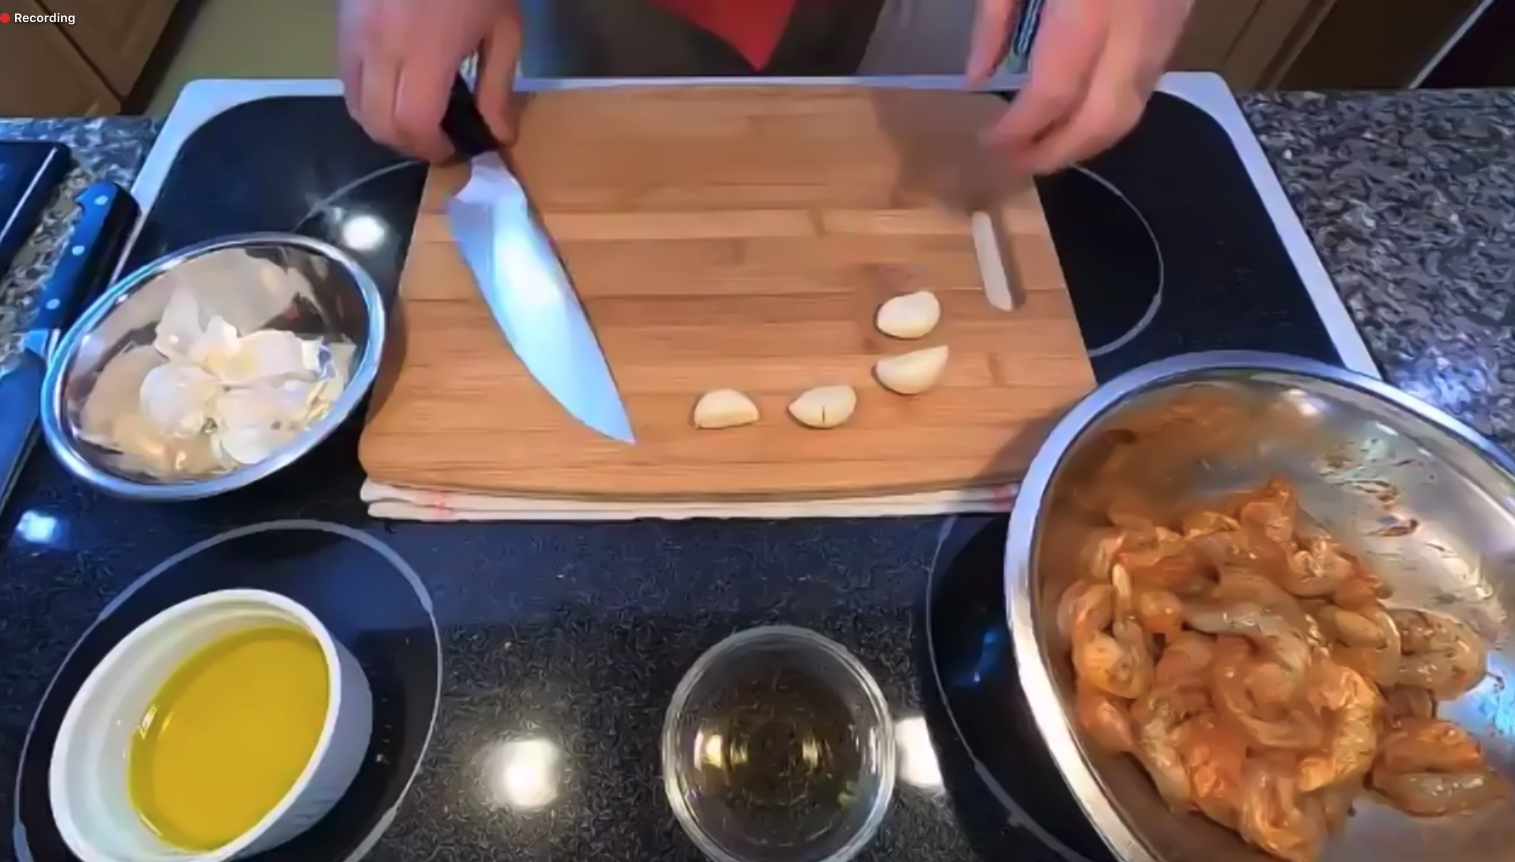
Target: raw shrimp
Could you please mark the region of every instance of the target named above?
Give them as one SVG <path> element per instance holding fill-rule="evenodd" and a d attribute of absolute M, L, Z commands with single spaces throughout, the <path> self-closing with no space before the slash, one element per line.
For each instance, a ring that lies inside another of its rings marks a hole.
<path fill-rule="evenodd" d="M 1111 753 L 1127 753 L 1133 751 L 1135 747 L 1131 717 L 1125 705 L 1109 695 L 1080 680 L 1077 687 L 1076 714 L 1079 724 L 1101 748 Z"/>
<path fill-rule="evenodd" d="M 1335 639 L 1345 645 L 1345 649 L 1333 650 L 1344 663 L 1381 685 L 1391 686 L 1396 682 L 1402 654 L 1402 643 L 1399 629 L 1389 612 L 1376 604 L 1354 612 L 1331 606 L 1323 608 L 1319 617 L 1324 627 L 1334 632 Z"/>
<path fill-rule="evenodd" d="M 1212 690 L 1217 709 L 1240 726 L 1254 743 L 1263 747 L 1306 752 L 1317 748 L 1324 742 L 1324 730 L 1317 717 L 1305 710 L 1288 710 L 1279 719 L 1265 719 L 1256 714 L 1257 707 L 1249 691 L 1248 672 L 1254 664 L 1250 648 L 1244 639 L 1224 636 L 1217 641 L 1211 670 Z"/>
<path fill-rule="evenodd" d="M 1333 833 L 1344 825 L 1352 810 L 1352 805 L 1356 798 L 1362 791 L 1361 784 L 1354 782 L 1336 785 L 1322 790 L 1312 796 L 1306 803 L 1318 805 L 1328 834 Z"/>
<path fill-rule="evenodd" d="M 1179 597 L 1167 590 L 1150 589 L 1138 591 L 1136 595 L 1135 608 L 1136 617 L 1143 628 L 1150 633 L 1162 635 L 1170 640 L 1182 632 L 1185 613 L 1183 604 Z"/>
<path fill-rule="evenodd" d="M 1118 528 L 1102 528 L 1091 532 L 1082 545 L 1078 558 L 1081 575 L 1102 583 L 1110 581 L 1110 570 L 1116 555 L 1126 540 L 1126 534 Z"/>
<path fill-rule="evenodd" d="M 1473 688 L 1481 681 L 1486 671 L 1486 648 L 1479 635 L 1466 625 L 1447 616 L 1417 611 L 1395 611 L 1390 614 L 1400 633 L 1405 656 L 1380 683 L 1428 689 L 1440 700 L 1450 700 Z"/>
<path fill-rule="evenodd" d="M 1197 632 L 1183 631 L 1169 641 L 1156 665 L 1155 672 L 1155 685 L 1170 688 L 1176 688 L 1188 685 L 1204 686 L 1208 681 L 1208 670 L 1214 658 L 1214 641 L 1208 636 Z"/>
<path fill-rule="evenodd" d="M 1390 733 L 1384 738 L 1379 754 L 1377 769 L 1392 773 L 1435 772 L 1449 773 L 1473 770 L 1483 765 L 1483 753 L 1477 741 L 1466 731 L 1449 721 L 1432 719 L 1406 721 L 1401 728 Z"/>
<path fill-rule="evenodd" d="M 1212 586 L 1204 559 L 1178 534 L 1161 527 L 1157 527 L 1138 536 L 1128 536 L 1116 555 L 1116 560 L 1131 574 L 1133 581 L 1145 587 L 1168 590 L 1181 595 L 1195 595 L 1205 592 Z"/>
<path fill-rule="evenodd" d="M 1330 596 L 1333 603 L 1349 610 L 1356 610 L 1377 605 L 1379 601 L 1391 595 L 1391 591 L 1379 575 L 1366 567 L 1359 559 L 1353 556 L 1354 573 L 1341 584 Z"/>
<path fill-rule="evenodd" d="M 1153 672 L 1152 661 L 1139 628 L 1135 623 L 1124 619 L 1116 621 L 1117 637 L 1105 632 L 1112 624 L 1116 593 L 1110 585 L 1098 584 L 1084 590 L 1072 600 L 1068 612 L 1073 648 L 1073 661 L 1078 677 L 1101 690 L 1119 697 L 1134 699 L 1145 693 L 1150 685 Z"/>
<path fill-rule="evenodd" d="M 1355 575 L 1356 568 L 1354 563 L 1333 540 L 1322 537 L 1310 537 L 1301 543 L 1301 547 L 1289 555 L 1288 562 L 1280 572 L 1280 584 L 1292 593 L 1302 597 L 1317 597 L 1331 595 Z"/>
<path fill-rule="evenodd" d="M 1077 625 L 1076 617 L 1083 605 L 1079 601 L 1089 590 L 1098 586 L 1088 581 L 1075 581 L 1064 592 L 1060 598 L 1056 617 L 1059 636 L 1067 643 L 1072 643 Z M 1108 594 L 1113 598 L 1113 593 Z"/>
<path fill-rule="evenodd" d="M 1177 744 L 1176 733 L 1181 723 L 1206 702 L 1201 691 L 1193 688 L 1164 686 L 1153 688 L 1134 705 L 1132 714 L 1136 733 L 1136 755 L 1151 777 L 1160 794 L 1172 810 L 1181 813 L 1192 808 L 1190 779 Z"/>
<path fill-rule="evenodd" d="M 1395 687 L 1385 690 L 1385 713 L 1392 724 L 1399 725 L 1417 719 L 1429 719 L 1436 717 L 1436 702 L 1434 697 L 1428 690 L 1415 688 Z"/>
<path fill-rule="evenodd" d="M 1299 764 L 1299 785 L 1302 792 L 1310 792 L 1366 774 L 1373 762 L 1378 742 L 1377 723 L 1381 702 L 1376 688 L 1357 671 L 1323 659 L 1312 670 L 1311 702 L 1331 712 L 1331 728 L 1324 750 L 1304 757 Z"/>
<path fill-rule="evenodd" d="M 1211 596 L 1212 600 L 1225 603 L 1250 602 L 1283 617 L 1290 627 L 1303 634 L 1310 642 L 1322 645 L 1326 642 L 1315 619 L 1305 612 L 1299 600 L 1261 572 L 1248 568 L 1227 565 L 1220 569 L 1217 587 Z"/>
<path fill-rule="evenodd" d="M 1189 777 L 1193 804 L 1209 818 L 1232 829 L 1237 827 L 1241 793 L 1248 741 L 1236 731 L 1224 725 L 1214 713 L 1207 712 L 1185 721 L 1176 732 L 1174 738 Z"/>
<path fill-rule="evenodd" d="M 1241 525 L 1233 518 L 1222 513 L 1207 509 L 1184 512 L 1180 517 L 1180 527 L 1186 538 L 1192 539 L 1199 535 L 1209 533 L 1237 531 Z"/>
<path fill-rule="evenodd" d="M 1434 817 L 1469 811 L 1484 807 L 1505 798 L 1509 791 L 1508 782 L 1488 768 L 1453 773 L 1418 772 L 1414 773 L 1393 773 L 1386 770 L 1374 770 L 1372 777 L 1373 785 L 1393 804 L 1401 810 L 1412 815 Z"/>
<path fill-rule="evenodd" d="M 1325 813 L 1319 806 L 1302 805 L 1297 783 L 1288 765 L 1269 758 L 1255 758 L 1247 762 L 1241 795 L 1239 831 L 1248 842 L 1289 862 L 1312 862 L 1317 858 L 1326 838 Z"/>
<path fill-rule="evenodd" d="M 1188 609 L 1188 622 L 1194 628 L 1206 633 L 1238 635 L 1254 642 L 1284 671 L 1284 695 L 1286 699 L 1299 691 L 1303 685 L 1310 661 L 1310 649 L 1302 636 L 1290 626 L 1280 614 L 1268 611 L 1255 603 L 1241 602 L 1230 604 L 1210 604 L 1192 603 Z"/>

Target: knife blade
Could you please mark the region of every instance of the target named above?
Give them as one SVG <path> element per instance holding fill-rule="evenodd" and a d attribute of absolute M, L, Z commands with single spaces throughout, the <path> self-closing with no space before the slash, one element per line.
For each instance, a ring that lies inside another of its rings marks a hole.
<path fill-rule="evenodd" d="M 0 373 L 0 509 L 6 503 L 35 440 L 43 380 L 52 351 L 73 320 L 110 277 L 136 223 L 139 209 L 131 194 L 112 181 L 101 181 L 88 186 L 75 198 L 80 217 L 60 257 L 37 298 L 35 317 L 23 335 L 21 350 L 13 367 Z"/>
<path fill-rule="evenodd" d="M 447 205 L 451 230 L 499 328 L 528 371 L 571 416 L 601 434 L 626 443 L 635 443 L 634 432 L 607 362 L 568 275 L 521 186 L 506 165 L 462 75 L 456 77 L 443 127 L 460 154 L 470 158 L 470 180 Z"/>

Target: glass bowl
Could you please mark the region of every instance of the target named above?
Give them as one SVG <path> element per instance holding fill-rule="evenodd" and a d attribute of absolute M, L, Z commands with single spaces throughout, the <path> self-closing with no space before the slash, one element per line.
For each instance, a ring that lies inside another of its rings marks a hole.
<path fill-rule="evenodd" d="M 858 853 L 876 833 L 889 807 L 895 782 L 895 744 L 888 705 L 877 683 L 858 659 L 839 644 L 809 630 L 788 626 L 768 626 L 741 631 L 704 652 L 680 681 L 665 718 L 661 748 L 664 788 L 677 819 L 702 852 L 718 862 L 844 862 Z"/>

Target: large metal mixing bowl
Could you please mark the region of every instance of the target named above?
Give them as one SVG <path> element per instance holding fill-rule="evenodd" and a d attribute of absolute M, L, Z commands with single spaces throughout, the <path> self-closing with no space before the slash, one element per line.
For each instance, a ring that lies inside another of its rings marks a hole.
<path fill-rule="evenodd" d="M 1143 366 L 1101 387 L 1061 420 L 1031 465 L 1012 515 L 1006 553 L 1006 596 L 1021 679 L 1038 725 L 1072 791 L 1099 832 L 1122 862 L 1255 862 L 1271 858 L 1245 845 L 1236 834 L 1197 815 L 1172 815 L 1132 757 L 1106 755 L 1085 742 L 1073 718 L 1074 677 L 1067 651 L 1055 638 L 1055 606 L 1075 569 L 1070 555 L 1089 528 L 1069 494 L 1089 494 L 1097 470 L 1117 444 L 1142 447 L 1120 484 L 1143 496 L 1203 500 L 1281 476 L 1297 488 L 1303 509 L 1372 564 L 1396 591 L 1388 605 L 1439 610 L 1469 623 L 1490 642 L 1487 679 L 1456 702 L 1443 704 L 1440 713 L 1477 735 L 1496 769 L 1515 779 L 1515 692 L 1504 684 L 1515 661 L 1509 636 L 1515 601 L 1515 460 L 1459 421 L 1377 380 L 1304 359 L 1255 352 L 1188 355 Z M 1491 862 L 1515 858 L 1515 799 L 1467 816 L 1420 820 L 1363 797 L 1344 831 L 1331 841 L 1323 862 Z"/>

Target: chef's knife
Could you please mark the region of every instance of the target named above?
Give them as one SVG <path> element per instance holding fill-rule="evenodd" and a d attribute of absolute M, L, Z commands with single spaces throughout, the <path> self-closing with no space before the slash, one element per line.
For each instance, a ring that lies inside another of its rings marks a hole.
<path fill-rule="evenodd" d="M 461 155 L 470 159 L 471 179 L 447 206 L 451 229 L 498 326 L 528 371 L 574 418 L 607 437 L 634 444 L 632 427 L 605 358 L 562 263 L 533 211 L 524 190 L 499 155 L 499 147 L 479 111 L 471 91 L 460 74 L 455 80 L 442 128 Z"/>
<path fill-rule="evenodd" d="M 41 403 L 42 383 L 53 348 L 78 314 L 107 282 L 136 224 L 139 209 L 131 194 L 112 181 L 102 181 L 89 186 L 74 199 L 79 208 L 79 220 L 52 271 L 36 299 L 35 316 L 24 335 L 18 359 L 8 371 L 0 372 L 0 509 L 4 506 L 34 442 Z"/>

